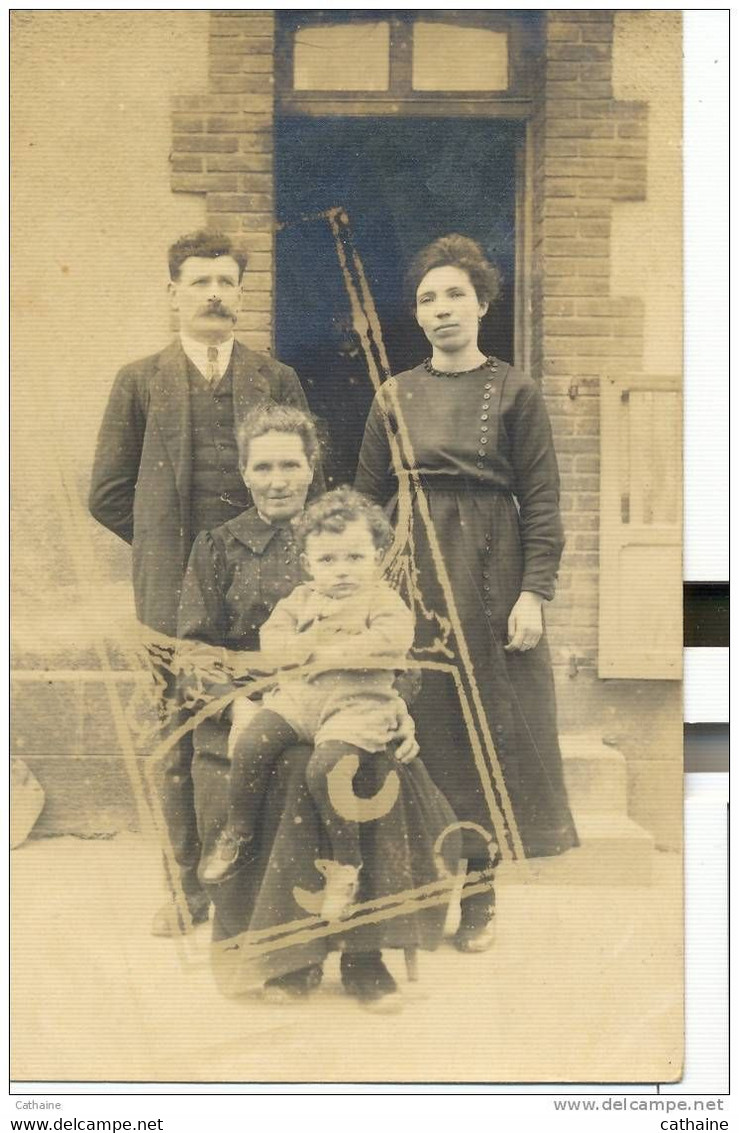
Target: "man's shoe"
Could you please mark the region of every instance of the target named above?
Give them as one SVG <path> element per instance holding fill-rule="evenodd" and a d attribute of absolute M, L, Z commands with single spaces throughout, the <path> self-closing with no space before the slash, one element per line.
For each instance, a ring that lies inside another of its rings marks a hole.
<path fill-rule="evenodd" d="M 151 931 L 153 936 L 170 938 L 189 934 L 200 924 L 206 922 L 209 918 L 210 902 L 206 898 L 202 901 L 189 903 L 185 913 L 181 912 L 177 903 L 173 900 L 169 901 L 160 908 L 155 914 L 152 922 Z"/>
<path fill-rule="evenodd" d="M 222 830 L 217 839 L 211 853 L 199 870 L 199 879 L 204 883 L 214 884 L 222 882 L 233 876 L 242 865 L 252 857 L 253 838 L 244 837 L 227 827 Z"/>
<path fill-rule="evenodd" d="M 359 871 L 357 867 L 343 864 L 330 860 L 322 859 L 317 864 L 326 878 L 320 915 L 322 920 L 334 921 L 348 914 L 357 892 L 359 883 Z"/>

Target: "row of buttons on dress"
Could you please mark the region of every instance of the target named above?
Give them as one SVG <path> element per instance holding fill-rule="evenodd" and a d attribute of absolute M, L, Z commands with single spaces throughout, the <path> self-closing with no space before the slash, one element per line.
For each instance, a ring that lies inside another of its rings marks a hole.
<path fill-rule="evenodd" d="M 488 423 L 490 415 L 489 413 L 493 382 L 490 380 L 485 383 L 484 388 L 480 430 L 481 434 L 478 441 L 480 447 L 477 449 L 477 458 L 476 466 L 479 470 L 484 468 L 484 459 L 487 450 L 483 447 L 489 443 L 489 439 L 487 435 L 489 431 L 489 427 Z M 494 376 L 497 368 L 497 363 L 493 362 L 490 366 L 491 373 L 491 377 Z"/>
<path fill-rule="evenodd" d="M 289 528 L 280 532 L 281 539 L 285 556 L 285 566 L 293 566 L 297 564 L 299 560 L 299 555 L 292 534 L 288 532 Z"/>
<path fill-rule="evenodd" d="M 491 533 L 486 533 L 485 538 L 485 547 L 484 552 L 485 556 L 482 571 L 484 599 L 484 612 L 487 617 L 491 617 L 493 612 L 490 603 L 490 581 L 489 564 L 492 551 L 492 537 Z"/>
<path fill-rule="evenodd" d="M 492 395 L 493 381 L 489 380 L 485 383 L 484 388 L 480 431 L 477 468 L 484 469 L 485 446 L 489 443 L 488 433 L 490 416 L 489 412 Z M 485 536 L 484 561 L 482 571 L 484 602 L 484 613 L 489 619 L 493 614 L 490 595 L 491 589 L 489 565 L 492 553 L 492 535 L 489 531 Z M 504 757 L 506 748 L 505 741 L 505 729 L 500 723 L 494 726 L 495 738 L 495 747 L 498 755 Z M 490 364 L 491 378 L 494 378 L 498 364 L 494 362 Z"/>
<path fill-rule="evenodd" d="M 490 380 L 485 383 L 484 387 L 479 444 L 477 453 L 478 459 L 476 465 L 479 471 L 484 468 L 484 459 L 486 452 L 484 446 L 488 444 L 489 420 L 489 413 L 493 382 Z M 488 532 L 485 537 L 485 558 L 482 571 L 484 600 L 484 612 L 487 618 L 492 617 L 493 612 L 490 602 L 490 574 L 488 568 L 492 550 L 492 535 Z M 495 374 L 497 363 L 490 363 L 491 377 Z"/>

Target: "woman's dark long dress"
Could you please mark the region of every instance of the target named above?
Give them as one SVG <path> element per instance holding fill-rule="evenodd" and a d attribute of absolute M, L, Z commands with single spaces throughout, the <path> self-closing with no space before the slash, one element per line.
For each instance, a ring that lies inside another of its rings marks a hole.
<path fill-rule="evenodd" d="M 331 857 L 304 779 L 310 749 L 304 746 L 291 749 L 277 762 L 256 833 L 260 856 L 227 882 L 209 888 L 214 907 L 214 975 L 225 994 L 237 994 L 268 979 L 320 962 L 335 941 L 297 899 L 295 889 L 318 893 L 323 879 L 314 864 L 317 858 Z M 362 825 L 363 867 L 359 901 L 380 901 L 386 915 L 342 933 L 345 950 L 357 952 L 393 947 L 435 948 L 441 940 L 445 915 L 444 899 L 419 911 L 412 898 L 401 916 L 395 906 L 398 895 L 425 885 L 438 889 L 439 875 L 434 859 L 434 840 L 456 819 L 418 758 L 405 766 L 388 757 L 374 755 L 363 763 L 354 781 L 357 795 L 376 794 L 391 767 L 400 776 L 399 798 L 387 816 Z M 291 527 L 270 526 L 252 509 L 211 532 L 201 532 L 194 545 L 184 583 L 178 621 L 178 637 L 238 651 L 258 649 L 260 629 L 279 599 L 288 595 L 303 577 Z M 208 855 L 226 819 L 228 799 L 228 723 L 220 713 L 200 722 L 195 730 L 193 772 L 196 811 L 204 855 Z M 204 704 L 228 695 L 237 687 L 226 672 L 206 675 L 200 670 L 197 680 Z M 443 849 L 448 869 L 454 869 L 459 852 L 459 836 L 445 839 Z"/>
<path fill-rule="evenodd" d="M 366 425 L 355 487 L 383 505 L 392 500 L 403 481 L 411 495 L 409 542 L 414 584 L 409 588 L 417 602 L 418 658 L 447 659 L 432 643 L 441 636 L 458 659 L 462 636 L 469 653 L 465 684 L 472 696 L 476 685 L 500 764 L 524 852 L 529 857 L 558 854 L 578 844 L 567 800 L 557 731 L 554 683 L 546 636 L 529 652 L 505 652 L 508 616 L 523 589 L 551 600 L 564 543 L 559 512 L 559 477 L 548 416 L 538 385 L 502 361 L 492 362 L 462 375 L 438 375 L 422 365 L 388 380 L 376 396 Z M 475 822 L 495 833 L 452 679 L 441 672 L 424 672 L 422 693 L 413 707 L 424 763 L 460 819 Z M 459 619 L 455 635 L 452 614 L 433 554 L 441 554 Z M 504 835 L 514 856 L 517 842 L 507 822 Z M 426 500 L 433 533 L 426 528 L 420 492 Z M 480 854 L 480 843 L 468 840 L 467 853 Z M 438 614 L 441 621 L 429 621 L 428 611 Z M 494 790 L 495 803 L 501 807 L 500 791 Z"/>

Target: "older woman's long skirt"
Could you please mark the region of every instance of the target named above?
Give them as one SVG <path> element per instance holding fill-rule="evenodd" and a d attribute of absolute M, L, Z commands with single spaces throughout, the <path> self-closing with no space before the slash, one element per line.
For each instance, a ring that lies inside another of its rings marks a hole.
<path fill-rule="evenodd" d="M 207 887 L 214 906 L 212 970 L 222 993 L 235 996 L 270 979 L 323 961 L 329 950 L 339 947 L 348 952 L 363 952 L 386 948 L 435 949 L 440 943 L 462 844 L 454 814 L 419 759 L 404 765 L 382 754 L 364 756 L 353 782 L 358 797 L 375 797 L 390 773 L 398 778 L 397 797 L 387 813 L 361 823 L 360 838 L 363 861 L 355 915 L 337 928 L 319 920 L 323 879 L 317 862 L 332 856 L 307 787 L 305 772 L 311 749 L 303 746 L 290 749 L 276 763 L 256 832 L 258 856 L 225 882 Z M 210 852 L 227 816 L 229 763 L 223 753 L 196 752 L 193 768 L 197 816 L 204 857 Z"/>
<path fill-rule="evenodd" d="M 523 565 L 518 514 L 513 498 L 505 492 L 430 489 L 425 492 L 435 538 L 430 539 L 416 499 L 412 508 L 418 659 L 448 660 L 440 650 L 429 650 L 452 623 L 444 641 L 453 654 L 471 703 L 477 696 L 501 766 L 503 780 L 526 857 L 557 855 L 579 844 L 568 803 L 558 739 L 554 682 L 546 636 L 529 652 L 505 652 L 508 616 L 520 593 Z M 495 835 L 490 809 L 453 678 L 447 674 L 425 670 L 421 693 L 412 706 L 424 763 L 460 820 L 477 823 Z M 438 564 L 439 553 L 451 584 L 452 604 L 442 584 Z M 464 853 L 480 856 L 479 840 L 467 837 Z M 471 664 L 463 665 L 462 636 Z M 494 787 L 494 799 L 500 808 L 500 790 Z M 506 835 L 512 852 L 515 846 L 508 828 Z M 483 734 L 479 717 L 474 731 Z"/>

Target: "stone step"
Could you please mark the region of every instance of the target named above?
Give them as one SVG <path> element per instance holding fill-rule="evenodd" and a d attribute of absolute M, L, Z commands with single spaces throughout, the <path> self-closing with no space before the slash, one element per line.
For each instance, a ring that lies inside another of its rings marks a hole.
<path fill-rule="evenodd" d="M 564 773 L 571 809 L 575 812 L 612 812 L 626 815 L 628 806 L 628 780 L 626 760 L 619 750 L 604 744 L 598 734 L 563 734 L 560 738 Z"/>
<path fill-rule="evenodd" d="M 620 750 L 604 744 L 598 733 L 563 734 L 560 739 L 566 787 L 581 846 L 559 858 L 530 864 L 540 880 L 587 885 L 650 885 L 655 842 L 653 835 L 628 816 L 628 765 Z"/>

